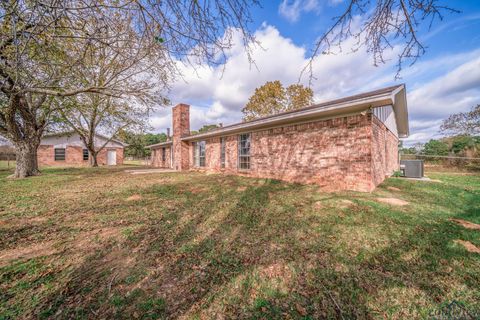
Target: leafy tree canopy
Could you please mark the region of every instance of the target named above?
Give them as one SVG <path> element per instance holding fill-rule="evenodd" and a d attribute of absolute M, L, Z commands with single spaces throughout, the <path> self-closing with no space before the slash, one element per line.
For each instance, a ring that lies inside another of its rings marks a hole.
<path fill-rule="evenodd" d="M 449 147 L 447 143 L 437 140 L 431 139 L 430 141 L 425 144 L 423 150 L 423 154 L 428 155 L 433 155 L 444 156 L 448 155 L 449 149 Z"/>
<path fill-rule="evenodd" d="M 192 130 L 191 133 L 192 134 L 204 133 L 215 129 L 220 127 L 220 125 L 214 124 L 209 124 L 211 125 L 206 125 L 202 126 L 199 130 Z"/>
<path fill-rule="evenodd" d="M 249 121 L 258 118 L 305 107 L 311 105 L 313 102 L 313 90 L 300 84 L 293 84 L 285 88 L 279 80 L 267 82 L 260 87 L 255 89 L 255 93 L 250 98 L 246 106 L 242 110 L 244 117 L 244 121 Z"/>
<path fill-rule="evenodd" d="M 145 147 L 157 143 L 165 142 L 167 139 L 167 135 L 164 133 L 155 134 L 153 133 L 136 133 L 128 131 L 122 131 L 117 137 L 129 145 L 125 150 L 125 155 L 135 157 L 145 157 L 150 156 L 151 151 Z"/>

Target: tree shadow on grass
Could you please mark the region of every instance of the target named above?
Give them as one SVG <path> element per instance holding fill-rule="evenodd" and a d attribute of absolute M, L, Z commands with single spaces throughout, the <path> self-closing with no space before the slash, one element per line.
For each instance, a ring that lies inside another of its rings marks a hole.
<path fill-rule="evenodd" d="M 243 191 L 233 188 L 238 180 L 232 177 L 228 182 L 233 182 L 229 189 L 218 187 L 196 193 L 185 190 L 187 184 L 155 186 L 148 190 L 164 199 L 177 199 L 177 207 L 150 218 L 150 222 L 131 234 L 124 242 L 109 242 L 78 264 L 73 264 L 58 277 L 62 280 L 59 287 L 39 302 L 34 317 L 47 318 L 107 318 L 130 319 L 176 318 L 180 316 L 202 314 L 208 316 L 222 315 L 227 318 L 361 318 L 386 317 L 399 314 L 407 305 L 414 310 L 404 316 L 417 316 L 425 310 L 450 298 L 453 288 L 460 286 L 472 293 L 480 286 L 479 275 L 470 271 L 478 261 L 461 248 L 452 246 L 452 241 L 472 234 L 447 221 L 418 225 L 392 244 L 366 255 L 351 256 L 337 250 L 335 241 L 328 238 L 338 230 L 334 227 L 312 239 L 302 234 L 316 228 L 311 222 L 322 222 L 321 217 L 312 216 L 307 219 L 296 215 L 295 201 L 286 206 L 283 200 L 283 192 L 293 193 L 303 190 L 301 186 L 267 180 L 261 185 L 250 185 Z M 220 210 L 227 210 L 206 235 L 199 230 Z M 406 288 L 425 300 L 415 306 L 415 297 L 407 296 L 403 302 L 398 296 L 406 293 L 396 288 Z M 471 202 L 463 214 L 470 214 L 477 204 Z M 459 269 L 450 269 L 451 261 L 458 261 Z M 355 208 L 350 214 L 371 214 Z M 281 282 L 281 286 L 272 285 L 277 280 Z M 223 201 L 232 202 L 220 206 Z M 339 261 L 345 264 L 339 267 Z"/>

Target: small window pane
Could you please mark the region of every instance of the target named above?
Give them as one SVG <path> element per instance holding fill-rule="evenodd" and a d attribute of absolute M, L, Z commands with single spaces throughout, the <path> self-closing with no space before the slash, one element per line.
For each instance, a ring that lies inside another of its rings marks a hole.
<path fill-rule="evenodd" d="M 66 153 L 65 148 L 55 148 L 54 151 L 54 160 L 57 161 L 64 161 Z"/>
<path fill-rule="evenodd" d="M 206 164 L 205 157 L 205 152 L 206 142 L 204 141 L 199 141 L 194 143 L 194 166 L 201 167 L 205 167 L 205 162 Z"/>
<path fill-rule="evenodd" d="M 88 149 L 83 149 L 83 160 L 85 161 L 89 160 L 89 153 Z"/>
<path fill-rule="evenodd" d="M 250 134 L 242 134 L 240 135 L 239 136 L 239 169 L 250 169 Z"/>
<path fill-rule="evenodd" d="M 221 153 L 221 168 L 225 168 L 225 161 L 226 157 L 225 152 L 225 138 L 223 137 L 220 138 L 221 150 L 220 149 Z"/>

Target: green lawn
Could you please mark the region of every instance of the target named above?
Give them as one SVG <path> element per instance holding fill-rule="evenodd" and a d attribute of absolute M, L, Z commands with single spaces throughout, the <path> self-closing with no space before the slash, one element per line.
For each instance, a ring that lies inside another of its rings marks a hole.
<path fill-rule="evenodd" d="M 8 169 L 15 168 L 15 160 L 9 161 L 0 160 L 0 170 L 6 170 Z"/>
<path fill-rule="evenodd" d="M 8 171 L 0 171 L 0 319 L 28 318 L 83 319 L 149 319 L 182 317 L 186 319 L 243 318 L 256 319 L 383 318 L 402 319 L 427 318 L 429 313 L 454 300 L 458 301 L 471 311 L 480 311 L 480 254 L 468 251 L 455 240 L 464 240 L 480 248 L 480 230 L 467 229 L 449 220 L 455 218 L 480 224 L 480 175 L 429 173 L 430 177 L 442 182 L 422 182 L 391 178 L 372 193 L 322 193 L 315 187 L 268 180 L 195 173 L 159 173 L 147 175 L 129 175 L 120 168 L 44 169 L 42 176 L 16 181 L 7 179 Z M 378 197 L 404 199 L 409 205 L 396 206 L 378 202 Z"/>

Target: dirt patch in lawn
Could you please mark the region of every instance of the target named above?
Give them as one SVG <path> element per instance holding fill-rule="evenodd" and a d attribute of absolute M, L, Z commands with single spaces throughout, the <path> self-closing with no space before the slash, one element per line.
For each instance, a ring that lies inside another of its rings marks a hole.
<path fill-rule="evenodd" d="M 135 194 L 131 196 L 127 198 L 126 197 L 126 201 L 138 201 L 142 199 L 142 196 L 138 194 Z"/>
<path fill-rule="evenodd" d="M 354 204 L 354 202 L 346 199 L 343 199 L 339 201 L 338 207 L 343 209 L 346 208 L 347 208 Z"/>
<path fill-rule="evenodd" d="M 53 247 L 54 241 L 47 242 L 37 243 L 31 246 L 19 247 L 12 249 L 0 251 L 0 267 L 2 267 L 9 264 L 11 261 L 19 259 L 30 259 L 42 256 L 47 256 L 58 252 L 59 251 Z"/>
<path fill-rule="evenodd" d="M 400 191 L 402 190 L 396 187 L 388 186 L 390 187 L 387 187 L 388 190 L 393 191 Z"/>
<path fill-rule="evenodd" d="M 460 240 L 455 240 L 454 242 L 458 244 L 463 246 L 468 252 L 475 253 L 479 253 L 480 255 L 480 248 L 476 246 L 472 243 L 468 241 Z"/>
<path fill-rule="evenodd" d="M 314 208 L 318 210 L 323 208 L 324 207 L 321 201 L 316 201 L 314 204 Z"/>
<path fill-rule="evenodd" d="M 449 219 L 449 220 L 454 222 L 458 224 L 467 229 L 480 230 L 480 225 L 478 224 L 473 223 L 465 220 L 459 219 Z"/>
<path fill-rule="evenodd" d="M 410 204 L 407 201 L 395 198 L 376 198 L 377 201 L 380 202 L 392 205 L 399 206 L 404 206 Z"/>
<path fill-rule="evenodd" d="M 82 232 L 78 234 L 73 245 L 77 249 L 82 250 L 86 250 L 88 251 L 95 247 L 94 245 L 95 243 L 99 244 L 111 240 L 117 240 L 120 236 L 120 229 L 115 227 L 107 227 L 109 228 L 95 229 L 96 230 Z"/>

